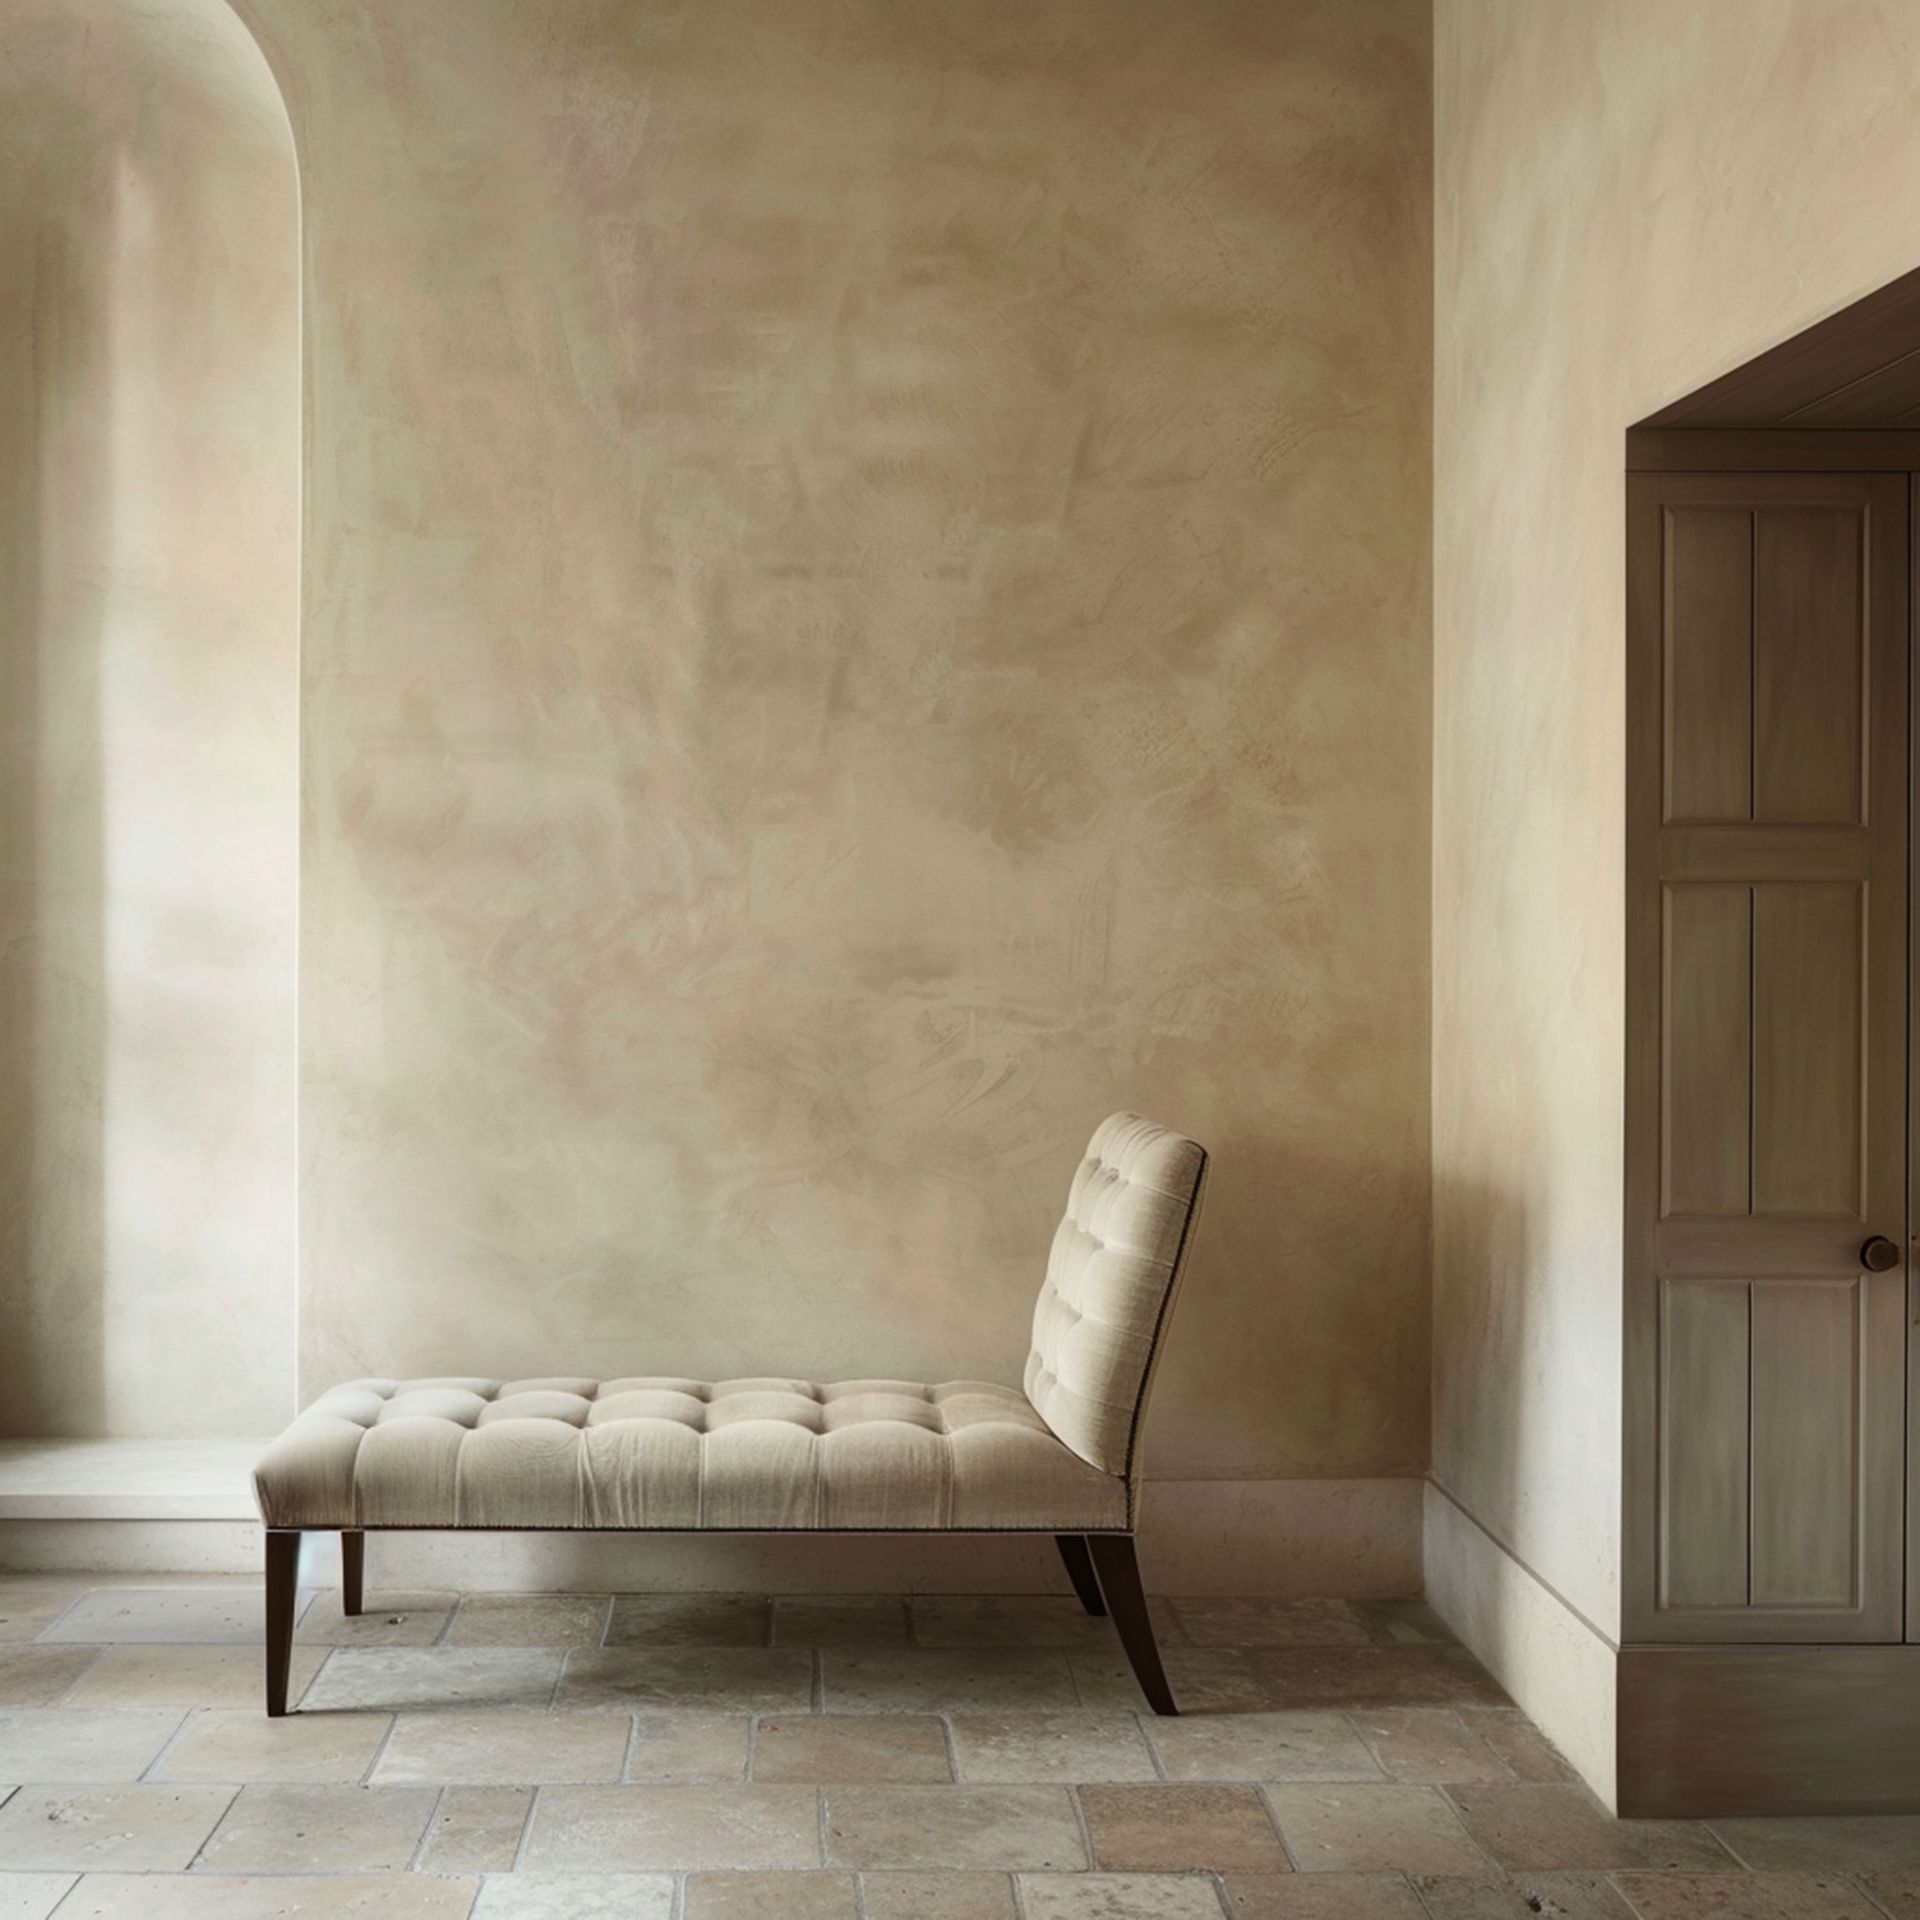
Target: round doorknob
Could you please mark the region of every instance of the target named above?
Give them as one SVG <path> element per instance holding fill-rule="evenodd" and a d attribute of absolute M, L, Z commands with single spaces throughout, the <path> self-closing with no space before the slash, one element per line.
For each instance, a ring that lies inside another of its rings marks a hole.
<path fill-rule="evenodd" d="M 1900 1263 L 1900 1250 L 1894 1241 L 1884 1236 L 1876 1235 L 1868 1238 L 1861 1246 L 1859 1256 L 1861 1264 L 1868 1270 L 1874 1272 L 1884 1272 L 1892 1269 Z"/>

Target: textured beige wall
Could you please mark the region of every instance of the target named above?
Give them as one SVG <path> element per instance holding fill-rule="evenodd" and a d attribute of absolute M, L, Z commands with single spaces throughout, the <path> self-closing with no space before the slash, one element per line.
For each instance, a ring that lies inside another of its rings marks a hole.
<path fill-rule="evenodd" d="M 965 0 L 965 4 L 458 0 L 243 0 L 289 96 L 305 177 L 310 430 L 304 688 L 302 1380 L 421 1368 L 1018 1375 L 1045 1248 L 1080 1144 L 1105 1111 L 1130 1103 L 1204 1137 L 1220 1156 L 1206 1239 L 1157 1402 L 1156 1464 L 1221 1476 L 1417 1472 L 1425 1456 L 1430 215 L 1427 8 L 1418 1 Z"/>
<path fill-rule="evenodd" d="M 299 386 L 297 196 L 290 134 L 265 62 L 221 0 L 6 0 L 0 32 L 0 1433 L 247 1434 L 279 1424 L 292 1398 Z"/>
<path fill-rule="evenodd" d="M 1622 429 L 1920 261 L 1920 4 L 1832 0 L 1589 0 L 1440 0 L 1436 17 L 1435 713 L 1434 900 L 1435 1474 L 1469 1511 L 1606 1634 L 1618 1625 L 1623 659 Z"/>

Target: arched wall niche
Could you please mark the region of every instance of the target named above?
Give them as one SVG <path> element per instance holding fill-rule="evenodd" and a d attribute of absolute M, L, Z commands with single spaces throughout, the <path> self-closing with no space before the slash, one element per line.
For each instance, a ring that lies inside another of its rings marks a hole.
<path fill-rule="evenodd" d="M 0 20 L 0 417 L 0 1328 L 0 1433 L 33 1436 L 211 1436 L 272 1430 L 293 1401 L 300 477 L 299 213 L 294 149 L 279 89 L 250 33 L 224 0 L 9 0 Z"/>

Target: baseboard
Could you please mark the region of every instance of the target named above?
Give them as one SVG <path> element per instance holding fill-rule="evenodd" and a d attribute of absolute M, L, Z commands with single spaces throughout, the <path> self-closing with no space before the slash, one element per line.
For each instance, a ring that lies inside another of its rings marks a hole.
<path fill-rule="evenodd" d="M 257 1520 L 104 1518 L 0 1519 L 0 1572 L 163 1573 L 258 1574 L 262 1563 L 261 1530 Z"/>
<path fill-rule="evenodd" d="M 1678 1818 L 1920 1813 L 1920 1646 L 1777 1646 L 1627 1648 L 1619 1656 L 1619 1810 L 1623 1815 Z"/>
<path fill-rule="evenodd" d="M 373 1536 L 368 1547 L 368 1580 L 387 1589 L 460 1588 L 483 1590 L 1066 1591 L 1050 1542 L 1029 1537 L 751 1536 L 440 1533 Z M 1152 1481 L 1143 1492 L 1140 1537 L 1144 1576 L 1155 1591 L 1215 1595 L 1395 1597 L 1418 1593 L 1421 1585 L 1421 1482 L 1410 1478 L 1330 1481 Z M 220 1510 L 201 1518 L 148 1519 L 140 1510 L 115 1517 L 104 1497 L 93 1517 L 0 1517 L 0 1570 L 250 1572 L 260 1563 L 259 1529 Z"/>
<path fill-rule="evenodd" d="M 1616 1696 L 1618 1652 L 1614 1645 L 1499 1542 L 1441 1488 L 1429 1482 L 1425 1494 L 1424 1556 L 1427 1598 L 1441 1616 L 1610 1808 L 1616 1803 Z"/>

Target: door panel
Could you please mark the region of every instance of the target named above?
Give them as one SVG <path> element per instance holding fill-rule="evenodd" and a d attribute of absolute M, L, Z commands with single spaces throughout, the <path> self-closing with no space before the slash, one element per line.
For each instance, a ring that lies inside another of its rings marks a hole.
<path fill-rule="evenodd" d="M 1666 636 L 1666 818 L 1670 821 L 1746 821 L 1751 818 L 1753 729 L 1751 719 L 1753 657 L 1752 598 L 1754 548 L 1752 511 L 1704 508 L 1671 516 L 1668 533 L 1675 550 L 1670 582 L 1674 605 Z"/>
<path fill-rule="evenodd" d="M 1857 1373 L 1862 1341 L 1860 1282 L 1843 1280 L 1826 1282 L 1764 1281 L 1751 1289 L 1751 1605 L 1848 1609 L 1858 1603 L 1857 1504 L 1853 1459 L 1859 1401 Z"/>
<path fill-rule="evenodd" d="M 1907 481 L 1903 475 L 1636 475 L 1629 480 L 1628 1050 L 1625 1637 L 1631 1641 L 1898 1639 L 1903 1604 L 1904 1272 L 1866 1273 L 1859 1249 L 1875 1233 L 1906 1249 Z"/>
<path fill-rule="evenodd" d="M 1746 1606 L 1748 1590 L 1750 1379 L 1750 1288 L 1746 1282 L 1676 1281 L 1664 1288 L 1661 1493 L 1664 1525 L 1661 1555 L 1662 1604 L 1667 1607 Z"/>
<path fill-rule="evenodd" d="M 1861 658 L 1868 635 L 1861 608 L 1864 516 L 1856 509 L 1761 507 L 1755 511 L 1753 634 L 1754 819 L 1788 823 L 1854 822 L 1862 817 Z"/>
<path fill-rule="evenodd" d="M 1862 1087 L 1865 1072 L 1860 989 L 1864 950 L 1864 886 L 1770 883 L 1753 889 L 1752 968 L 1752 1214 L 1765 1215 L 1830 1214 L 1866 1225 L 1863 1184 Z"/>
<path fill-rule="evenodd" d="M 1664 1120 L 1661 1135 L 1665 1164 L 1663 1214 L 1747 1215 L 1752 1184 L 1749 1126 L 1752 1098 L 1752 940 L 1753 888 L 1706 884 L 1666 889 Z"/>

